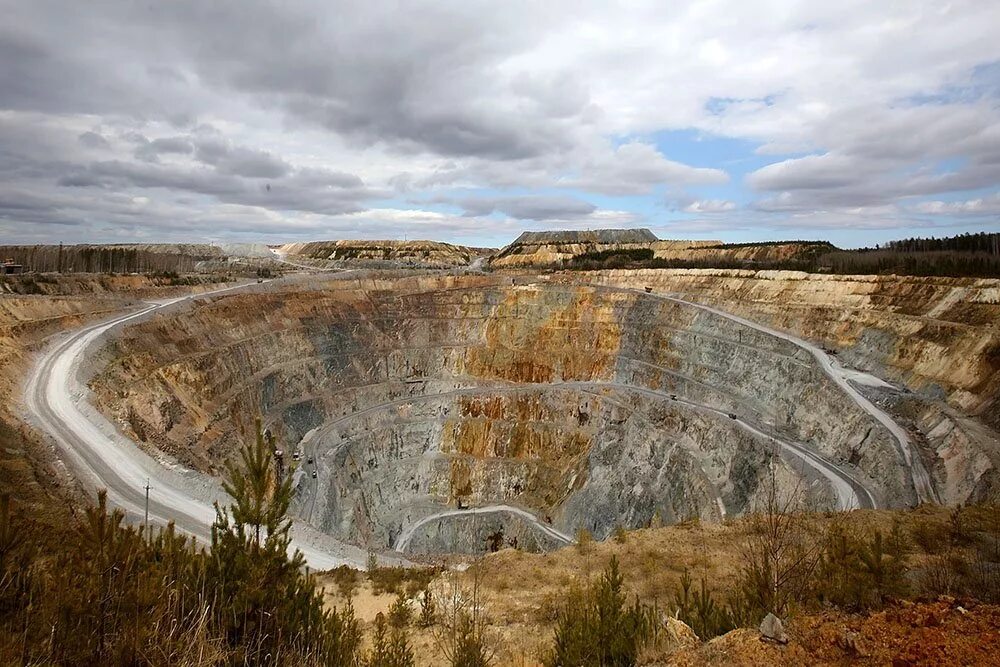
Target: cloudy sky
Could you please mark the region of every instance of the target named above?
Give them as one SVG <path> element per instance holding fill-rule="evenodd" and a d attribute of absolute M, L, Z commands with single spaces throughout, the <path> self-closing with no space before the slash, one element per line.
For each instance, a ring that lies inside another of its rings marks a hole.
<path fill-rule="evenodd" d="M 0 242 L 280 240 L 344 238 L 431 238 L 483 245 L 504 244 L 523 230 L 646 226 L 662 238 L 715 238 L 729 241 L 822 237 L 849 248 L 901 237 L 1000 229 L 1000 3 L 990 0 L 663 2 L 518 1 L 341 2 L 0 0 Z"/>

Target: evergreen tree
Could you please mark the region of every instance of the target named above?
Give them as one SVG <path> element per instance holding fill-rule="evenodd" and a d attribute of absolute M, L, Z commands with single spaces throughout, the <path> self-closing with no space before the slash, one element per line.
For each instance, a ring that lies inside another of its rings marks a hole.
<path fill-rule="evenodd" d="M 217 519 L 213 526 L 209 578 L 219 598 L 227 601 L 225 612 L 215 616 L 231 646 L 243 651 L 245 661 L 256 662 L 266 655 L 276 656 L 299 650 L 324 655 L 335 664 L 349 664 L 338 660 L 352 656 L 359 640 L 357 627 L 352 618 L 342 619 L 337 613 L 325 611 L 313 577 L 304 573 L 305 559 L 297 549 L 289 557 L 291 520 L 286 516 L 292 497 L 291 478 L 277 479 L 273 465 L 275 446 L 273 438 L 264 436 L 258 420 L 256 440 L 242 449 L 240 456 L 242 465 L 228 464 L 224 488 L 234 499 L 229 509 L 216 506 Z"/>
<path fill-rule="evenodd" d="M 655 611 L 636 602 L 629 606 L 623 589 L 624 581 L 616 558 L 613 558 L 596 583 L 584 591 L 572 591 L 564 602 L 555 633 L 553 648 L 545 663 L 551 667 L 627 667 L 636 664 L 639 650 L 655 634 Z"/>

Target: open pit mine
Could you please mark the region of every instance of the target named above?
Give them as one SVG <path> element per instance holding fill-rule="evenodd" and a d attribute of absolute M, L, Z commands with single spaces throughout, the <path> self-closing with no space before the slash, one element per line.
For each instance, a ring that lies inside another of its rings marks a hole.
<path fill-rule="evenodd" d="M 920 383 L 918 359 L 906 370 L 886 352 L 886 322 L 898 324 L 877 298 L 861 305 L 859 293 L 900 289 L 899 282 L 842 281 L 806 308 L 786 274 L 680 271 L 529 275 L 466 273 L 313 273 L 149 304 L 144 309 L 81 331 L 48 353 L 28 388 L 28 405 L 43 429 L 55 435 L 97 482 L 119 487 L 111 499 L 139 516 L 145 480 L 153 478 L 153 516 L 205 538 L 220 493 L 216 476 L 254 430 L 257 416 L 280 443 L 284 472 L 294 477 L 296 540 L 314 566 L 363 563 L 368 549 L 398 561 L 445 553 L 474 554 L 500 544 L 539 552 L 565 546 L 584 530 L 601 540 L 616 530 L 692 519 L 717 521 L 749 511 L 772 484 L 800 495 L 803 505 L 823 509 L 888 508 L 995 498 L 996 440 L 986 423 L 955 415 L 943 399 L 942 379 L 924 399 L 904 388 L 907 382 Z M 828 349 L 793 334 L 840 298 L 867 313 L 868 326 L 840 356 L 871 370 L 893 368 L 895 384 L 844 366 Z M 941 316 L 954 288 L 937 289 L 929 279 L 920 293 Z M 771 303 L 757 319 L 750 301 L 728 302 L 742 288 Z M 974 393 L 951 388 L 969 403 Z"/>

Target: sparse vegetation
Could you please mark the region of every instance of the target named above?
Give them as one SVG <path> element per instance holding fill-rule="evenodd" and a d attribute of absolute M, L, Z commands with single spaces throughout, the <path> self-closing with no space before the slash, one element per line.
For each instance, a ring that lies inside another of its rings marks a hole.
<path fill-rule="evenodd" d="M 398 626 L 387 627 L 385 616 L 379 612 L 375 619 L 372 636 L 372 648 L 365 657 L 363 663 L 364 667 L 412 667 L 414 663 L 414 656 L 405 632 Z"/>
<path fill-rule="evenodd" d="M 410 598 L 427 586 L 440 569 L 435 568 L 391 567 L 378 567 L 369 571 L 369 578 L 372 583 L 373 592 L 377 595 L 383 593 L 398 594 L 403 590 Z"/>
<path fill-rule="evenodd" d="M 290 493 L 290 483 L 274 485 L 268 446 L 260 434 L 255 442 L 242 449 L 242 465 L 230 465 L 225 485 L 235 500 L 230 508 L 219 508 L 210 549 L 202 549 L 170 527 L 150 533 L 125 524 L 122 511 L 108 509 L 104 492 L 57 552 L 44 558 L 32 551 L 7 499 L 0 503 L 0 662 L 24 664 L 106 665 L 184 664 L 355 665 L 361 637 L 352 609 L 325 609 L 313 576 L 304 573 L 302 555 L 287 553 L 290 523 L 286 515 Z"/>
<path fill-rule="evenodd" d="M 642 605 L 637 598 L 629 605 L 624 588 L 624 582 L 616 557 L 611 562 L 596 582 L 583 589 L 572 589 L 566 594 L 558 619 L 551 652 L 546 658 L 545 663 L 548 667 L 633 666 L 641 648 L 654 638 L 658 624 L 658 613 L 655 608 Z"/>
<path fill-rule="evenodd" d="M 700 578 L 698 588 L 693 588 L 693 581 L 688 570 L 685 569 L 672 600 L 672 610 L 675 616 L 693 629 L 700 639 L 707 640 L 740 626 L 742 622 L 747 621 L 747 614 L 739 612 L 738 601 L 732 605 L 727 605 L 717 600 L 715 595 L 709 588 L 705 577 Z"/>
<path fill-rule="evenodd" d="M 482 593 L 482 563 L 476 563 L 471 568 L 471 583 L 464 585 L 458 572 L 449 572 L 445 579 L 442 609 L 434 630 L 435 647 L 446 663 L 452 667 L 487 667 L 494 663 L 500 648 L 500 641 L 490 627 L 488 612 Z"/>

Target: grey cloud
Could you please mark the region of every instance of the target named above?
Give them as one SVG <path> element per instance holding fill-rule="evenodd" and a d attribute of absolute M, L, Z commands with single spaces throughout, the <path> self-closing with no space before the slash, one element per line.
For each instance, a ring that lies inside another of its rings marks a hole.
<path fill-rule="evenodd" d="M 235 175 L 202 168 L 190 170 L 147 163 L 129 163 L 121 161 L 106 161 L 93 164 L 81 171 L 68 176 L 64 183 L 71 184 L 96 185 L 104 188 L 117 190 L 130 187 L 167 189 L 215 197 L 224 202 L 281 210 L 294 210 L 328 214 L 353 212 L 363 209 L 362 202 L 379 195 L 377 190 L 366 188 L 359 179 L 349 179 L 335 172 L 327 174 L 313 170 L 287 177 L 266 185 L 255 180 L 249 181 Z"/>
<path fill-rule="evenodd" d="M 463 199 L 458 202 L 468 216 L 485 216 L 497 211 L 516 219 L 541 221 L 550 220 L 561 220 L 585 218 L 597 210 L 596 206 L 588 202 L 569 197 L 531 196 L 521 197 Z"/>
<path fill-rule="evenodd" d="M 230 145 L 227 141 L 204 140 L 197 143 L 195 150 L 195 158 L 203 163 L 213 166 L 219 173 L 252 178 L 264 178 L 275 179 L 284 176 L 290 172 L 292 166 L 283 160 L 265 151 Z"/>
<path fill-rule="evenodd" d="M 194 150 L 192 143 L 186 137 L 163 137 L 141 143 L 135 150 L 135 157 L 142 160 L 149 161 L 156 161 L 160 155 L 169 154 L 191 154 Z"/>
<path fill-rule="evenodd" d="M 100 149 L 110 149 L 110 143 L 101 135 L 92 131 L 88 131 L 79 135 L 78 139 L 81 145 L 89 148 Z"/>

